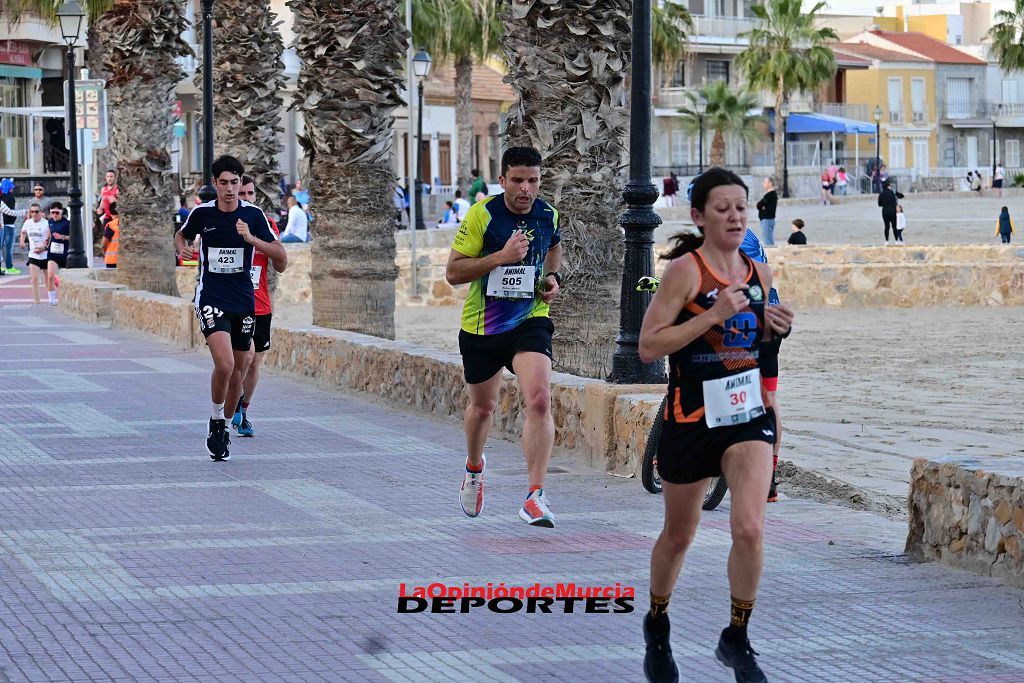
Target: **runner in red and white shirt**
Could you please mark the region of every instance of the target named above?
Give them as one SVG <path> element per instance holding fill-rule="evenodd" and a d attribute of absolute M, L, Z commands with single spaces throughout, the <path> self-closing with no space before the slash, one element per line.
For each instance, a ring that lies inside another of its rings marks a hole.
<path fill-rule="evenodd" d="M 105 176 L 105 183 L 100 192 L 100 197 L 99 204 L 96 210 L 96 214 L 101 217 L 104 224 L 112 218 L 112 214 L 110 210 L 110 203 L 118 201 L 119 195 L 119 190 L 116 183 L 116 174 L 114 170 L 107 170 Z"/>
<path fill-rule="evenodd" d="M 268 257 L 257 250 L 254 254 L 250 271 L 255 295 L 255 322 L 252 345 L 250 352 L 253 356 L 242 382 L 242 393 L 231 423 L 240 437 L 254 437 L 254 430 L 247 418 L 247 411 L 258 382 L 263 353 L 271 347 L 272 302 L 268 286 Z M 242 182 L 239 192 L 239 200 L 244 203 L 255 203 L 255 186 L 252 176 L 243 175 Z M 264 212 L 272 230 L 277 237 L 281 234 L 273 216 Z M 274 268 L 279 272 L 284 272 L 286 263 L 273 261 Z"/>

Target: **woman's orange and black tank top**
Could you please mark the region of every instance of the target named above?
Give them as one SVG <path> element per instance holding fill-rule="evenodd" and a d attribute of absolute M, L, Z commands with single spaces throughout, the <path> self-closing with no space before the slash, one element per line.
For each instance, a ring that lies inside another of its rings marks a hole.
<path fill-rule="evenodd" d="M 664 418 L 666 422 L 683 423 L 695 423 L 704 419 L 703 381 L 739 374 L 757 368 L 759 364 L 759 348 L 764 330 L 764 309 L 766 295 L 753 261 L 741 253 L 748 267 L 748 273 L 744 281 L 748 286 L 748 305 L 721 325 L 714 326 L 686 346 L 669 356 L 669 373 L 668 396 Z M 684 307 L 674 324 L 681 324 L 711 309 L 715 303 L 718 293 L 730 285 L 705 262 L 698 250 L 691 254 L 700 272 L 699 290 L 695 300 Z"/>

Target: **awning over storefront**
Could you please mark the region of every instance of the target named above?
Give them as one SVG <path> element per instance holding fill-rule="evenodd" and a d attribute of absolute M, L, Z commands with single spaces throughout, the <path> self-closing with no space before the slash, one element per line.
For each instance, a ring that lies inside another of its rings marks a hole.
<path fill-rule="evenodd" d="M 12 65 L 0 64 L 0 77 L 8 77 L 30 79 L 41 79 L 43 75 L 42 69 L 32 67 L 16 66 Z"/>
<path fill-rule="evenodd" d="M 877 131 L 875 124 L 830 115 L 814 113 L 795 113 L 788 116 L 786 120 L 786 134 L 826 134 L 830 133 L 847 134 L 873 134 Z M 774 112 L 770 112 L 770 130 L 774 134 Z"/>

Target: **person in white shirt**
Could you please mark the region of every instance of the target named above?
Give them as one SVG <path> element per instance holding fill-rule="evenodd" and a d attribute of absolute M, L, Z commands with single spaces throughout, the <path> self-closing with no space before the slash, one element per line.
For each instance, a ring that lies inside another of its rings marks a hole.
<path fill-rule="evenodd" d="M 1002 191 L 1005 172 L 1003 167 L 1000 163 L 995 169 L 992 183 L 992 187 L 997 193 L 997 197 L 1002 197 Z"/>
<path fill-rule="evenodd" d="M 460 223 L 464 220 L 471 206 L 470 202 L 463 198 L 461 190 L 456 190 L 455 195 L 454 206 Z"/>
<path fill-rule="evenodd" d="M 308 219 L 305 213 L 294 196 L 290 195 L 287 199 L 287 203 L 289 207 L 288 211 L 286 228 L 279 238 L 282 243 L 303 243 L 307 241 L 308 227 Z"/>
<path fill-rule="evenodd" d="M 39 289 L 41 279 L 47 268 L 48 252 L 50 237 L 49 223 L 42 211 L 39 203 L 34 202 L 30 205 L 28 216 L 23 225 L 20 234 L 20 245 L 23 249 L 28 241 L 28 264 L 30 271 L 34 300 L 35 304 L 41 304 Z"/>

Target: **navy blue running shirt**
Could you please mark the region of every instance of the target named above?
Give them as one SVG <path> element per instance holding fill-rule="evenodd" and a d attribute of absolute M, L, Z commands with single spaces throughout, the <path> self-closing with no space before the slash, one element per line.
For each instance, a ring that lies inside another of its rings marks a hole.
<path fill-rule="evenodd" d="M 238 208 L 231 213 L 218 210 L 215 200 L 200 205 L 191 212 L 180 231 L 188 241 L 200 237 L 199 262 L 199 274 L 194 300 L 196 306 L 212 306 L 224 312 L 252 313 L 255 309 L 254 290 L 250 276 L 254 247 L 246 242 L 237 232 L 236 223 L 240 219 L 247 224 L 252 235 L 266 242 L 272 242 L 276 239 L 262 210 L 247 202 L 241 202 Z"/>

